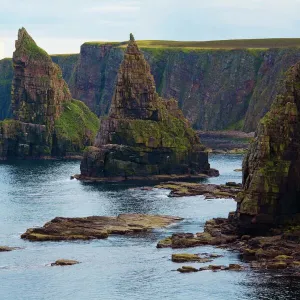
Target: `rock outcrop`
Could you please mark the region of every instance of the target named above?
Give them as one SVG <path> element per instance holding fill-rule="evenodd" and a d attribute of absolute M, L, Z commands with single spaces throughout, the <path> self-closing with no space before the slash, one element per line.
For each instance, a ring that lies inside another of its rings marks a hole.
<path fill-rule="evenodd" d="M 188 182 L 170 181 L 169 182 L 158 184 L 155 188 L 163 189 L 167 189 L 171 190 L 169 197 L 179 197 L 190 196 L 203 195 L 207 199 L 214 199 L 218 198 L 227 199 L 235 199 L 238 194 L 242 189 L 242 185 L 233 182 L 229 182 L 225 184 L 218 185 L 212 184 L 205 184 Z"/>
<path fill-rule="evenodd" d="M 62 73 L 58 65 L 54 64 L 49 56 L 43 49 L 39 48 L 31 37 L 23 27 L 19 31 L 16 43 L 16 49 L 13 56 L 14 75 L 12 89 L 12 110 L 14 119 L 10 119 L 0 122 L 0 158 L 5 159 L 11 157 L 27 158 L 28 157 L 38 158 L 48 156 L 65 156 L 79 153 L 86 146 L 91 144 L 95 136 L 98 125 L 97 117 L 81 102 L 77 100 L 73 100 L 67 84 L 62 77 Z"/>
<path fill-rule="evenodd" d="M 167 226 L 171 224 L 182 220 L 182 218 L 169 216 L 134 214 L 122 214 L 116 217 L 100 216 L 95 216 L 83 218 L 64 218 L 58 217 L 47 223 L 42 228 L 30 228 L 20 237 L 32 241 L 50 241 L 73 240 L 80 240 L 103 239 L 108 238 L 109 235 L 114 234 L 122 235 L 127 234 L 131 234 L 148 231 L 153 229 Z"/>
<path fill-rule="evenodd" d="M 18 34 L 18 39 L 16 42 L 16 49 L 13 55 L 14 74 L 12 90 L 12 106 L 14 119 L 25 123 L 29 123 L 45 125 L 50 129 L 54 126 L 55 121 L 59 118 L 63 111 L 63 104 L 71 101 L 72 97 L 68 87 L 62 76 L 59 66 L 53 63 L 51 58 L 43 49 L 39 48 L 31 37 L 23 27 Z"/>
<path fill-rule="evenodd" d="M 243 182 L 244 192 L 240 194 L 238 204 L 238 215 L 240 226 L 242 230 L 258 230 L 287 223 L 300 222 L 300 63 L 298 63 L 286 73 L 285 91 L 276 97 L 270 111 L 260 122 L 256 133 L 256 137 L 243 163 Z"/>
<path fill-rule="evenodd" d="M 108 117 L 102 118 L 99 131 L 95 141 L 94 147 L 89 148 L 85 153 L 81 166 L 81 176 L 77 177 L 81 179 L 92 178 L 99 178 L 99 180 L 120 180 L 148 178 L 152 176 L 177 174 L 182 175 L 196 175 L 200 173 L 209 173 L 208 155 L 195 132 L 190 126 L 179 109 L 175 99 L 163 100 L 157 94 L 153 77 L 150 72 L 150 68 L 139 49 L 132 35 L 119 70 L 116 87 Z"/>

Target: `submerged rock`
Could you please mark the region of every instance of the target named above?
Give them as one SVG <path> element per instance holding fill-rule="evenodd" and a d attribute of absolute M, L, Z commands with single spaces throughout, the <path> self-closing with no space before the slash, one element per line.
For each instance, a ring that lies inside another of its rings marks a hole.
<path fill-rule="evenodd" d="M 0 246 L 0 252 L 9 252 L 14 250 L 21 249 L 18 247 L 12 247 L 4 246 Z"/>
<path fill-rule="evenodd" d="M 105 239 L 112 234 L 126 234 L 143 232 L 158 228 L 167 226 L 175 222 L 182 220 L 182 218 L 177 217 L 154 215 L 132 214 L 121 214 L 117 217 L 95 216 L 83 218 L 64 218 L 58 217 L 47 223 L 42 228 L 30 228 L 20 237 L 32 241 L 50 241 L 73 240 Z"/>
<path fill-rule="evenodd" d="M 93 147 L 88 148 L 81 164 L 81 175 L 75 178 L 83 180 L 87 179 L 103 181 L 110 180 L 169 179 L 178 176 L 191 176 L 196 177 L 202 173 L 210 174 L 210 166 L 208 162 L 208 155 L 197 134 L 190 126 L 179 108 L 176 99 L 164 100 L 157 95 L 154 79 L 150 72 L 150 68 L 139 49 L 132 35 L 117 76 L 117 82 L 108 117 L 102 118 L 99 131 Z"/>
<path fill-rule="evenodd" d="M 60 259 L 58 260 L 53 263 L 51 263 L 51 266 L 68 266 L 73 265 L 81 263 L 75 260 L 61 259 Z"/>
<path fill-rule="evenodd" d="M 172 261 L 177 263 L 188 262 L 193 262 L 204 263 L 212 261 L 211 259 L 200 257 L 198 254 L 194 254 L 183 253 L 179 254 L 172 254 L 172 258 L 171 259 Z"/>
<path fill-rule="evenodd" d="M 178 272 L 183 273 L 190 273 L 196 272 L 200 271 L 196 268 L 189 266 L 182 266 L 182 267 L 177 269 Z"/>
<path fill-rule="evenodd" d="M 0 122 L 0 159 L 6 159 L 9 157 L 28 158 L 26 157 L 36 158 L 54 156 L 63 156 L 70 155 L 81 152 L 85 146 L 91 145 L 96 133 L 98 125 L 98 118 L 80 101 L 72 99 L 68 86 L 62 77 L 62 73 L 59 67 L 53 62 L 48 54 L 38 46 L 23 27 L 18 33 L 18 39 L 16 42 L 16 49 L 13 55 L 13 65 L 12 104 L 13 115 L 14 119 L 10 119 Z"/>

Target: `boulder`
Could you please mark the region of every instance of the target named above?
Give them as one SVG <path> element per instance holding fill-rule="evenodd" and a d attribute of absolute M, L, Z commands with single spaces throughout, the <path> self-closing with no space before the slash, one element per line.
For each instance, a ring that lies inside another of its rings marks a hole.
<path fill-rule="evenodd" d="M 178 272 L 183 273 L 190 273 L 196 272 L 200 271 L 196 268 L 189 266 L 182 266 L 182 267 L 177 269 Z"/>

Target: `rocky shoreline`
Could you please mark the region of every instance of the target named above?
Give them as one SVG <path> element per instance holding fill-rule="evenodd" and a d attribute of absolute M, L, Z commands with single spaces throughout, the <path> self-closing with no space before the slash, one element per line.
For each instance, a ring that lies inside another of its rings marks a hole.
<path fill-rule="evenodd" d="M 200 232 L 195 234 L 191 233 L 177 233 L 158 242 L 157 248 L 163 248 L 184 249 L 194 247 L 198 247 L 206 245 L 211 245 L 216 247 L 238 252 L 240 255 L 241 261 L 249 265 L 250 268 L 256 270 L 279 270 L 285 274 L 300 277 L 300 226 L 292 227 L 276 228 L 272 229 L 264 235 L 256 236 L 241 234 L 238 224 L 235 217 L 235 213 L 230 213 L 228 218 L 218 218 L 207 221 L 205 225 L 204 232 Z"/>

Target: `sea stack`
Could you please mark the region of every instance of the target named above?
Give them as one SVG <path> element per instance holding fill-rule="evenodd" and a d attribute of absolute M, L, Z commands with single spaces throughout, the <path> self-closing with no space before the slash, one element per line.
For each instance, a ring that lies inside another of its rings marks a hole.
<path fill-rule="evenodd" d="M 53 127 L 54 123 L 60 116 L 63 110 L 63 104 L 72 100 L 72 97 L 68 87 L 62 76 L 62 72 L 58 65 L 52 62 L 51 57 L 44 50 L 39 47 L 23 27 L 18 33 L 18 39 L 15 43 L 16 50 L 13 54 L 13 60 L 14 74 L 12 88 L 12 106 L 14 119 L 26 123 L 31 123 L 45 125 L 48 127 Z"/>
<path fill-rule="evenodd" d="M 85 146 L 91 145 L 95 137 L 99 124 L 96 116 L 80 101 L 72 99 L 72 97 L 68 87 L 62 76 L 62 72 L 58 65 L 52 62 L 51 57 L 44 50 L 39 47 L 27 32 L 25 28 L 21 28 L 18 33 L 18 39 L 15 44 L 16 48 L 13 58 L 12 107 L 14 119 L 10 119 L 0 122 L 0 159 L 6 159 L 11 157 L 24 158 L 40 158 L 52 156 L 66 156 L 79 153 L 83 150 Z"/>
<path fill-rule="evenodd" d="M 181 177 L 196 177 L 205 174 L 212 173 L 208 161 L 208 155 L 197 134 L 190 126 L 178 106 L 177 101 L 173 99 L 167 100 L 160 98 L 156 91 L 154 79 L 150 71 L 150 67 L 144 58 L 131 34 L 127 48 L 117 76 L 117 81 L 109 115 L 101 119 L 100 128 L 93 147 L 89 147 L 85 153 L 81 166 L 81 174 L 76 178 L 83 179 L 94 179 L 99 181 L 139 179 L 147 179 Z"/>
<path fill-rule="evenodd" d="M 286 73 L 285 88 L 283 93 L 277 96 L 270 110 L 260 122 L 257 130 L 255 139 L 252 144 L 248 153 L 243 162 L 243 183 L 244 191 L 239 196 L 237 213 L 240 229 L 244 231 L 255 232 L 265 231 L 269 228 L 288 223 L 300 222 L 300 107 L 300 63 L 298 63 Z"/>

